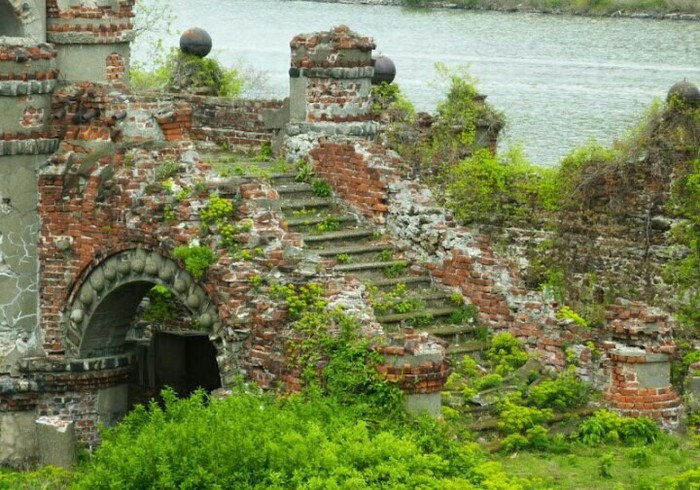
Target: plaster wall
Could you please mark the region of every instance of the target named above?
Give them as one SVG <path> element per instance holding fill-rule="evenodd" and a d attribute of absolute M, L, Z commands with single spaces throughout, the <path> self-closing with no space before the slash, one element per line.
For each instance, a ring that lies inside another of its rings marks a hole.
<path fill-rule="evenodd" d="M 40 224 L 36 211 L 38 204 L 37 169 L 46 158 L 41 156 L 14 156 L 12 157 L 0 157 L 0 372 L 7 373 L 15 369 L 13 365 L 21 358 L 39 354 L 38 327 L 38 245 Z"/>
<path fill-rule="evenodd" d="M 130 49 L 128 44 L 57 44 L 58 57 L 62 80 L 71 83 L 89 80 L 96 83 L 109 83 L 107 58 L 115 53 L 128 60 L 130 55 Z M 86 60 L 97 60 L 101 62 L 86 63 Z"/>

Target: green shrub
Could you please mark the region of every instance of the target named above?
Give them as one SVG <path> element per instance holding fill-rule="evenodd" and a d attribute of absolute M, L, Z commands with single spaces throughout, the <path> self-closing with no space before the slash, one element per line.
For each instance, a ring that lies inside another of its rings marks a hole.
<path fill-rule="evenodd" d="M 630 418 L 625 418 L 616 413 L 606 410 L 597 410 L 594 415 L 582 423 L 576 435 L 577 439 L 585 444 L 593 446 L 606 442 L 615 442 L 619 440 L 624 443 L 635 445 L 649 444 L 655 442 L 662 433 L 654 421 L 646 417 Z"/>
<path fill-rule="evenodd" d="M 212 250 L 206 246 L 179 246 L 172 251 L 172 257 L 182 260 L 185 265 L 185 269 L 196 279 L 200 279 L 211 265 L 215 264 L 218 259 Z"/>
<path fill-rule="evenodd" d="M 523 406 L 515 403 L 507 399 L 503 404 L 499 413 L 500 420 L 498 423 L 498 430 L 504 434 L 522 433 L 538 425 L 550 421 L 553 415 L 551 409 L 541 409 Z"/>
<path fill-rule="evenodd" d="M 227 97 L 236 97 L 241 93 L 244 83 L 243 77 L 237 70 L 224 68 L 213 56 L 202 58 L 185 53 L 174 47 L 166 57 L 157 59 L 152 70 L 134 68 L 130 72 L 132 90 L 137 92 L 148 91 L 188 92 L 203 93 L 209 95 Z"/>
<path fill-rule="evenodd" d="M 537 219 L 537 212 L 556 210 L 559 204 L 559 189 L 556 180 L 556 170 L 531 164 L 526 161 L 518 148 L 510 150 L 504 157 L 493 156 L 488 149 L 477 150 L 474 154 L 446 170 L 445 184 L 447 189 L 447 203 L 461 222 L 466 224 L 476 222 L 503 223 L 514 219 L 523 220 Z"/>
<path fill-rule="evenodd" d="M 509 333 L 506 332 L 495 335 L 491 341 L 491 345 L 486 354 L 489 361 L 495 366 L 496 372 L 503 375 L 512 372 L 526 363 L 529 357 L 523 348 L 522 342 Z"/>
<path fill-rule="evenodd" d="M 156 285 L 146 294 L 149 299 L 149 304 L 143 314 L 143 319 L 149 323 L 156 322 L 164 323 L 177 317 L 179 302 L 171 291 L 164 286 Z"/>
<path fill-rule="evenodd" d="M 547 379 L 536 385 L 529 388 L 528 395 L 528 403 L 539 408 L 551 408 L 555 410 L 562 411 L 570 409 L 583 407 L 588 403 L 590 396 L 590 389 L 588 385 L 582 382 L 570 374 L 564 374 L 554 379 Z"/>
<path fill-rule="evenodd" d="M 378 424 L 366 420 L 352 407 L 310 393 L 281 400 L 269 396 L 252 394 L 240 390 L 227 399 L 210 399 L 200 392 L 185 400 L 178 400 L 170 390 L 163 393 L 164 409 L 154 403 L 147 408 L 137 408 L 117 427 L 106 431 L 103 444 L 80 470 L 75 489 L 192 489 L 199 488 L 272 489 L 295 488 L 322 489 L 446 489 L 507 488 L 516 490 L 523 488 L 521 481 L 508 477 L 499 465 L 486 462 L 483 452 L 472 444 L 453 439 L 444 427 L 434 421 L 422 418 L 413 422 L 401 417 Z"/>

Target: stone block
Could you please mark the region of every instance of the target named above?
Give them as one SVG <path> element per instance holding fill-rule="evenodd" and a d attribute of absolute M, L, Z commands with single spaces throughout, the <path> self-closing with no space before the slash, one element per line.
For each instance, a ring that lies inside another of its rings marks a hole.
<path fill-rule="evenodd" d="M 38 442 L 39 464 L 43 466 L 53 466 L 71 469 L 76 465 L 76 440 L 74 424 L 70 422 L 57 417 L 40 417 L 36 422 L 36 434 Z"/>

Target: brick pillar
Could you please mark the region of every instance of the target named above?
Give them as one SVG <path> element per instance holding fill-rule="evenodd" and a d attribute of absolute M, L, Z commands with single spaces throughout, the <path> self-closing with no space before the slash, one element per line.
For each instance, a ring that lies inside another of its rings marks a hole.
<path fill-rule="evenodd" d="M 70 83 L 88 80 L 98 83 L 108 83 L 118 86 L 126 84 L 130 55 L 130 43 L 134 40 L 133 19 L 134 0 L 68 0 L 62 3 L 55 0 L 47 0 L 47 40 L 55 44 L 59 53 L 60 65 L 64 80 Z"/>
<path fill-rule="evenodd" d="M 606 342 L 609 346 L 609 358 L 611 362 L 611 374 L 610 383 L 604 393 L 604 398 L 612 409 L 625 416 L 646 416 L 657 420 L 664 428 L 674 428 L 678 426 L 683 410 L 681 399 L 670 383 L 670 369 L 671 357 L 677 350 L 672 336 L 676 324 L 668 315 L 644 304 L 632 302 L 608 307 L 606 316 L 610 322 L 607 328 L 611 331 L 613 342 Z"/>
<path fill-rule="evenodd" d="M 389 344 L 376 348 L 384 357 L 385 363 L 377 367 L 378 372 L 384 376 L 389 381 L 397 384 L 406 395 L 405 402 L 407 411 L 414 414 L 427 413 L 435 417 L 441 417 L 441 393 L 448 377 L 451 372 L 451 367 L 445 356 L 445 348 L 436 338 L 424 333 L 408 333 L 389 336 Z"/>
<path fill-rule="evenodd" d="M 370 93 L 373 71 L 371 55 L 375 45 L 371 38 L 358 35 L 345 26 L 338 26 L 330 31 L 298 35 L 290 42 L 291 50 L 289 116 L 290 127 L 287 134 L 315 132 L 331 135 L 335 134 L 344 135 L 363 136 L 376 133 L 377 125 L 372 121 Z"/>
<path fill-rule="evenodd" d="M 679 396 L 670 384 L 670 358 L 669 354 L 653 353 L 647 353 L 643 350 L 636 348 L 617 348 L 610 353 L 613 364 L 611 385 L 603 396 L 614 410 L 625 416 L 645 416 L 658 420 L 664 427 L 673 428 L 678 426 L 683 409 L 682 403 Z"/>

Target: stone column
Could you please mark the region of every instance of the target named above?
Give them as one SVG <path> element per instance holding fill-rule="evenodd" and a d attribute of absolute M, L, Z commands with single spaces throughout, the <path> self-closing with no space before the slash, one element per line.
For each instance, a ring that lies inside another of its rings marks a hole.
<path fill-rule="evenodd" d="M 41 346 L 37 329 L 39 321 L 38 251 L 39 231 L 37 170 L 59 146 L 50 129 L 51 95 L 57 83 L 56 52 L 50 45 L 36 43 L 28 38 L 0 38 L 0 373 L 16 373 L 16 364 L 21 358 L 39 354 Z"/>

